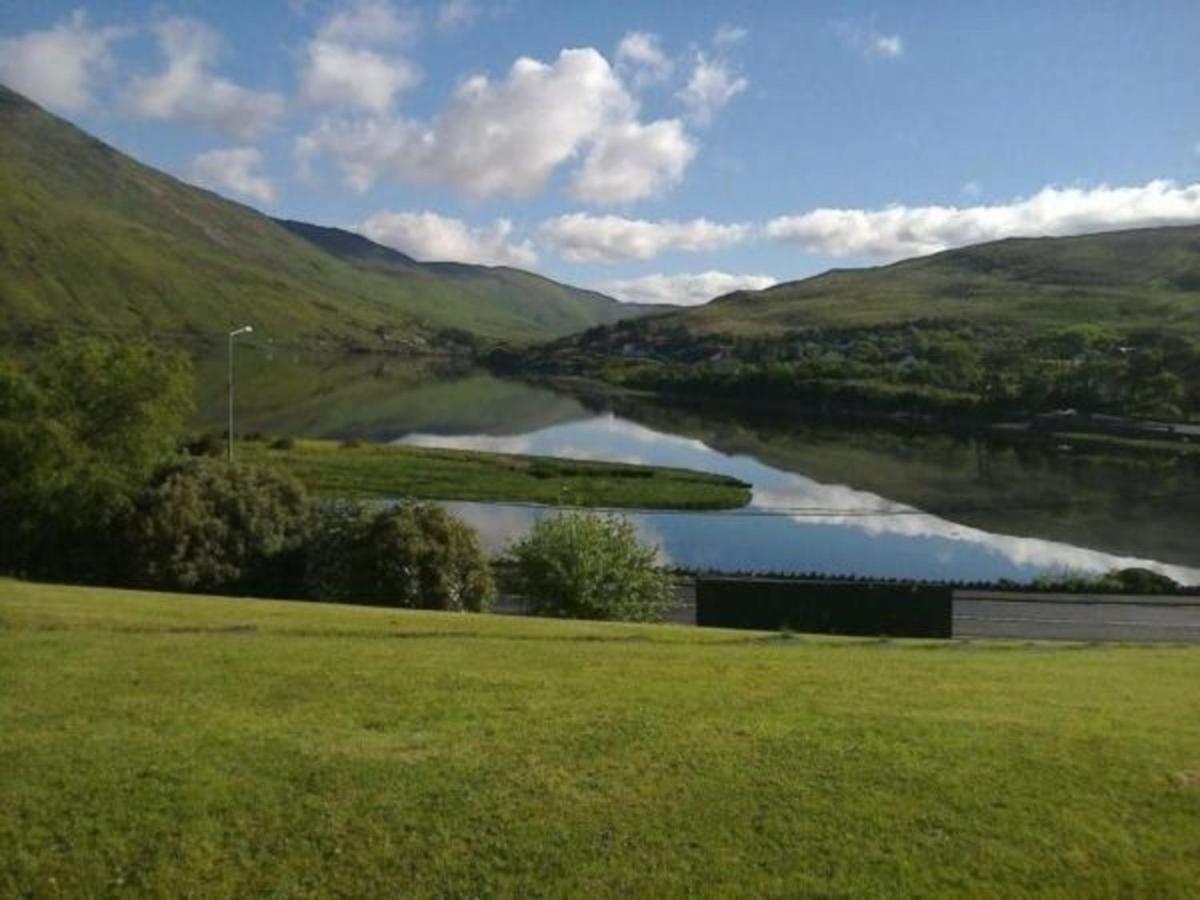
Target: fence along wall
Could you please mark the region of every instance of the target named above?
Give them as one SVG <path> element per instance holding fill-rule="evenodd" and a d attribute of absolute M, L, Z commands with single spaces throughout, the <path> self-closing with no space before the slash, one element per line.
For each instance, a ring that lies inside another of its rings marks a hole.
<path fill-rule="evenodd" d="M 772 579 L 741 579 L 699 578 L 696 583 L 696 622 L 698 626 L 762 630 L 788 629 L 799 632 L 870 636 L 878 636 L 951 638 L 953 623 L 953 588 L 940 586 L 860 582 L 853 583 Z"/>

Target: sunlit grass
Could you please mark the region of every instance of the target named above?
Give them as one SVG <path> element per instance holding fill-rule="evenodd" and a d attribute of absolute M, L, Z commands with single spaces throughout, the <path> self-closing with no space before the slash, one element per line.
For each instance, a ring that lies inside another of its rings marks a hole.
<path fill-rule="evenodd" d="M 716 894 L 797 895 L 1048 894 L 1186 896 L 1200 881 L 1200 649 L 791 638 L 660 626 L 606 625 L 64 588 L 0 582 L 0 895 L 321 896 Z"/>

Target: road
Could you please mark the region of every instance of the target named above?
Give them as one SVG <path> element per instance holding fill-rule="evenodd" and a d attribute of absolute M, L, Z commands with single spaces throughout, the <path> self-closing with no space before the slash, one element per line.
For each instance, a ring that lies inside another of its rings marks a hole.
<path fill-rule="evenodd" d="M 1070 594 L 1042 594 L 957 591 L 952 612 L 954 637 L 1013 638 L 1032 640 L 1159 641 L 1200 643 L 1200 597 L 1123 596 Z"/>

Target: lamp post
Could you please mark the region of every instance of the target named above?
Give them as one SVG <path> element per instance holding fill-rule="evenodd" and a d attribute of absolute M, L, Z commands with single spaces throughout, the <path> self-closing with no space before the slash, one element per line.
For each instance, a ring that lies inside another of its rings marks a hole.
<path fill-rule="evenodd" d="M 232 463 L 234 454 L 234 381 L 233 352 L 234 338 L 239 335 L 252 333 L 253 329 L 251 325 L 246 325 L 232 331 L 228 335 L 228 446 L 227 459 Z"/>

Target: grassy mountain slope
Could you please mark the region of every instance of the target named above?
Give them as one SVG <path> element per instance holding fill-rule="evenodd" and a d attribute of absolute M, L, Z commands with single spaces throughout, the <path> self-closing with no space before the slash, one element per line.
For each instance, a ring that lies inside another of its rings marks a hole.
<path fill-rule="evenodd" d="M 1200 225 L 1106 233 L 1077 237 L 1002 240 L 869 269 L 841 270 L 755 292 L 736 292 L 700 307 L 587 331 L 527 355 L 524 365 L 550 371 L 595 375 L 624 385 L 746 400 L 788 401 L 833 412 L 946 414 L 955 417 L 1009 418 L 1068 407 L 1090 412 L 1174 419 L 1200 416 Z"/>
<path fill-rule="evenodd" d="M 372 272 L 390 275 L 421 275 L 440 279 L 462 292 L 510 311 L 548 335 L 566 334 L 599 324 L 605 324 L 661 310 L 656 306 L 626 304 L 599 293 L 562 284 L 533 273 L 509 267 L 473 265 L 454 262 L 420 262 L 400 252 L 378 244 L 360 235 L 340 229 L 287 220 L 277 220 L 280 225 L 332 255 Z"/>
<path fill-rule="evenodd" d="M 9 330 L 32 326 L 73 327 L 98 330 L 211 334 L 248 321 L 267 336 L 366 345 L 424 339 L 442 329 L 460 328 L 485 338 L 527 341 L 555 337 L 614 318 L 623 311 L 615 301 L 515 271 L 470 268 L 470 277 L 419 264 L 397 265 L 391 251 L 376 248 L 387 264 L 322 249 L 252 209 L 191 186 L 136 162 L 0 85 L 0 328 Z"/>
<path fill-rule="evenodd" d="M 1006 239 L 862 270 L 834 270 L 813 278 L 781 284 L 758 292 L 739 292 L 671 318 L 699 330 L 764 334 L 793 328 L 839 328 L 935 320 L 1009 324 L 1032 328 L 1070 326 L 1084 322 L 1124 329 L 1174 329 L 1200 336 L 1200 229 L 1199 225 L 1134 230 L 1061 238 Z"/>

